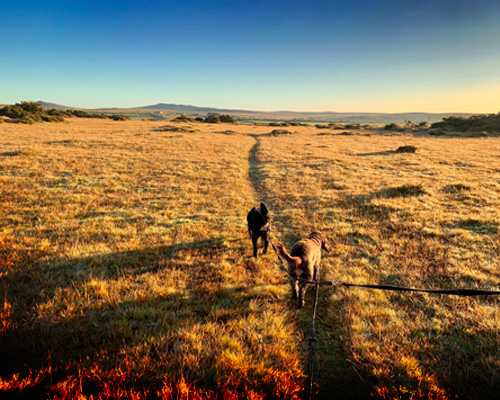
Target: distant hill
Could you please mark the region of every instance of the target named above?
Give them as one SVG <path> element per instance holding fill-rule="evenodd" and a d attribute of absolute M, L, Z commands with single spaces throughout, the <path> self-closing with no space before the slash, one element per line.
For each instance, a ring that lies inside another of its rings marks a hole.
<path fill-rule="evenodd" d="M 255 114 L 259 112 L 255 111 L 246 110 L 230 109 L 221 109 L 210 107 L 202 107 L 187 105 L 183 105 L 164 103 L 159 103 L 154 105 L 138 107 L 135 109 L 152 110 L 162 110 L 182 112 L 199 113 L 210 113 L 243 114 Z"/>
<path fill-rule="evenodd" d="M 67 110 L 71 109 L 75 110 L 84 110 L 83 108 L 73 107 L 72 107 L 61 105 L 54 103 L 42 101 L 37 101 L 38 104 L 40 104 L 40 106 L 47 108 L 63 110 Z"/>
<path fill-rule="evenodd" d="M 246 110 L 238 109 L 227 109 L 211 107 L 201 107 L 197 106 L 168 103 L 160 103 L 152 105 L 129 108 L 119 108 L 115 107 L 94 109 L 89 109 L 67 106 L 49 102 L 41 101 L 37 102 L 43 107 L 65 110 L 71 109 L 103 112 L 107 111 L 112 112 L 118 112 L 122 114 L 133 114 L 136 112 L 145 113 L 143 112 L 174 114 L 185 114 L 195 116 L 205 116 L 210 113 L 221 114 L 228 114 L 234 117 L 242 119 L 267 121 L 280 120 L 290 120 L 300 122 L 310 122 L 327 123 L 325 122 L 372 124 L 405 123 L 407 120 L 415 123 L 422 122 L 433 123 L 452 116 L 457 117 L 469 117 L 474 114 L 468 113 L 428 113 L 420 112 L 398 113 L 390 114 L 392 113 L 340 112 L 327 111 L 322 112 L 276 111 L 269 112 L 265 111 Z"/>

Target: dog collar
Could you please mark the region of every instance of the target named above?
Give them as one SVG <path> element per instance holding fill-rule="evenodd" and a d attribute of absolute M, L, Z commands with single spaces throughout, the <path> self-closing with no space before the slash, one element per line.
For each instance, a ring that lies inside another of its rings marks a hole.
<path fill-rule="evenodd" d="M 313 240 L 318 241 L 316 242 L 320 245 L 318 246 L 322 246 L 322 242 L 321 241 L 317 236 L 313 235 L 310 235 L 306 238 L 309 239 Z"/>

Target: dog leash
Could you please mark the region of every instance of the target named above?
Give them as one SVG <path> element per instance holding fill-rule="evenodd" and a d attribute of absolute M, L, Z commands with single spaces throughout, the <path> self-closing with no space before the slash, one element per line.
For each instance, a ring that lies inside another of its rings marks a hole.
<path fill-rule="evenodd" d="M 276 253 L 278 259 L 282 270 L 287 274 L 289 278 L 296 280 L 303 283 L 322 286 L 342 286 L 348 288 L 361 288 L 391 291 L 414 292 L 434 294 L 454 295 L 463 297 L 474 296 L 481 296 L 500 295 L 500 291 L 496 290 L 463 289 L 428 289 L 414 288 L 390 285 L 366 284 L 358 284 L 342 282 L 328 281 L 312 281 L 290 275 L 273 242 L 269 234 L 269 240 L 275 253 Z"/>

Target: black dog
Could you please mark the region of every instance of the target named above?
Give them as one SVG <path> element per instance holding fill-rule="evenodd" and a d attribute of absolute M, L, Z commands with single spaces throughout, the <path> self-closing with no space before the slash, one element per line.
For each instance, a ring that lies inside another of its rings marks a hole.
<path fill-rule="evenodd" d="M 260 203 L 260 207 L 255 207 L 251 209 L 247 216 L 248 227 L 249 233 L 251 237 L 253 246 L 253 256 L 257 258 L 258 257 L 257 253 L 258 251 L 257 242 L 260 236 L 262 239 L 264 248 L 263 252 L 265 255 L 268 249 L 269 242 L 270 220 L 269 211 L 264 203 Z"/>

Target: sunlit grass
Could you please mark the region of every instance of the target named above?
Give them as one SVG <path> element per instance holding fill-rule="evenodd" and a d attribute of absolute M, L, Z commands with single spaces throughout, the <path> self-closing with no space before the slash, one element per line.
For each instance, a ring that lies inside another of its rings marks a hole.
<path fill-rule="evenodd" d="M 252 259 L 245 218 L 249 209 L 264 200 L 274 216 L 273 238 L 290 244 L 317 228 L 326 233 L 334 246 L 333 252 L 324 256 L 321 273 L 323 279 L 353 283 L 383 283 L 417 287 L 499 289 L 500 145 L 495 138 L 469 139 L 392 135 L 362 130 L 353 135 L 321 135 L 315 127 L 292 127 L 288 135 L 271 135 L 271 126 L 179 124 L 180 130 L 165 129 L 162 122 L 72 120 L 66 124 L 23 126 L 3 124 L 0 129 L 0 357 L 0 389 L 6 393 L 68 398 L 296 398 L 301 394 L 306 364 L 311 312 L 295 310 L 286 281 L 272 252 L 257 260 Z M 500 384 L 499 327 L 500 317 L 497 298 L 465 298 L 334 288 L 321 288 L 314 384 L 320 397 L 334 392 L 342 397 L 415 398 L 494 397 Z M 415 146 L 416 153 L 395 153 L 400 146 Z"/>

